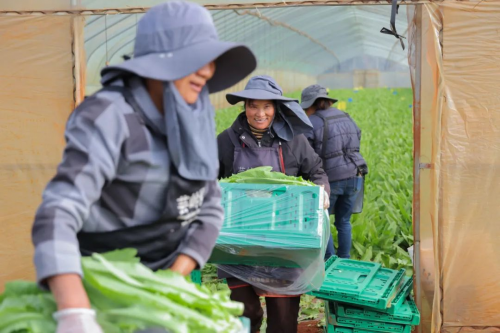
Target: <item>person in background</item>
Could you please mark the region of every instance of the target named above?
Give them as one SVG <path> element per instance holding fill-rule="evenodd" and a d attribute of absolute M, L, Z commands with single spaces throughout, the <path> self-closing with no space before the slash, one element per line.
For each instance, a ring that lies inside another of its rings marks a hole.
<path fill-rule="evenodd" d="M 272 166 L 273 171 L 284 173 L 291 176 L 299 176 L 325 187 L 325 209 L 328 208 L 329 185 L 328 178 L 322 168 L 322 161 L 309 144 L 303 133 L 312 130 L 306 115 L 295 100 L 283 96 L 282 88 L 270 76 L 256 76 L 251 78 L 243 91 L 225 95 L 230 104 L 244 103 L 244 112 L 238 115 L 232 126 L 220 134 L 217 139 L 218 143 L 220 165 L 219 178 L 226 178 L 249 169 L 262 166 Z M 301 295 L 277 295 L 258 288 L 219 269 L 219 278 L 226 278 L 231 292 L 231 299 L 245 304 L 244 316 L 251 320 L 251 333 L 257 332 L 261 325 L 263 317 L 259 296 L 266 296 L 267 318 L 267 331 L 275 333 L 297 333 L 297 322 Z M 282 275 L 289 276 L 288 280 L 293 280 L 297 270 L 280 268 Z M 255 275 L 260 268 L 250 271 L 245 279 Z M 273 274 L 273 280 L 278 278 Z"/>
<path fill-rule="evenodd" d="M 331 106 L 338 101 L 330 97 L 325 88 L 316 84 L 304 89 L 301 95 L 301 106 L 309 117 L 314 129 L 306 134 L 311 145 L 323 160 L 323 167 L 328 176 L 330 184 L 330 212 L 335 218 L 335 226 L 338 232 L 338 246 L 337 255 L 342 258 L 350 258 L 350 253 L 352 242 L 352 229 L 350 219 L 353 212 L 353 208 L 363 185 L 364 177 L 368 172 L 367 165 L 360 152 L 361 131 L 352 118 L 346 113 Z M 330 239 L 329 249 L 333 250 L 333 239 Z"/>
<path fill-rule="evenodd" d="M 66 145 L 63 158 L 54 177 L 45 188 L 42 202 L 36 214 L 32 231 L 37 279 L 41 286 L 50 288 L 58 305 L 58 312 L 53 315 L 58 322 L 57 333 L 101 333 L 101 329 L 97 323 L 82 282 L 81 256 L 124 248 L 136 248 L 142 263 L 154 270 L 167 268 L 185 275 L 206 263 L 216 242 L 223 220 L 220 190 L 217 183 L 218 165 L 214 113 L 208 94 L 228 88 L 250 74 L 256 67 L 255 56 L 246 46 L 219 41 L 211 14 L 200 5 L 182 1 L 171 1 L 151 8 L 138 23 L 133 59 L 102 69 L 103 89 L 88 98 L 71 114 L 66 127 Z"/>

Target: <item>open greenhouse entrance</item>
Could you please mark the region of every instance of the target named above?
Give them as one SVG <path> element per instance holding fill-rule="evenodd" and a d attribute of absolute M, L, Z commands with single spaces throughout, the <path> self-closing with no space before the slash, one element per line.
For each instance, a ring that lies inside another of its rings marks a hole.
<path fill-rule="evenodd" d="M 369 167 L 365 190 L 365 205 L 362 213 L 352 217 L 353 237 L 352 258 L 378 262 L 389 268 L 403 268 L 413 274 L 413 264 L 408 251 L 414 242 L 412 216 L 414 189 L 414 140 L 419 132 L 414 125 L 414 96 L 408 62 L 408 52 L 403 50 L 398 39 L 380 33 L 381 28 L 389 25 L 391 6 L 366 6 L 310 6 L 306 7 L 215 10 L 212 13 L 222 39 L 247 43 L 260 59 L 257 74 L 265 74 L 275 77 L 288 96 L 300 99 L 300 90 L 311 84 L 318 83 L 328 88 L 330 96 L 340 101 L 333 106 L 349 113 L 362 130 L 361 152 Z M 241 107 L 228 107 L 224 92 L 211 98 L 218 109 L 217 118 L 218 133 L 228 128 L 241 111 Z M 312 299 L 303 299 L 299 319 L 321 318 L 317 305 Z M 406 7 L 402 6 L 399 11 L 397 29 L 400 34 L 407 36 L 408 26 Z M 245 81 L 230 90 L 243 89 Z M 331 217 L 332 231 L 335 238 L 337 233 Z M 301 327 L 298 332 L 314 332 Z"/>

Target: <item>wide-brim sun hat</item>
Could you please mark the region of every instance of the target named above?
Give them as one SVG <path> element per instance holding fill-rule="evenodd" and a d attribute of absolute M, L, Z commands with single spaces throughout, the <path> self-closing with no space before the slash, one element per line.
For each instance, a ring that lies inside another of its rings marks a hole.
<path fill-rule="evenodd" d="M 197 4 L 181 1 L 170 1 L 153 7 L 138 21 L 133 58 L 116 65 L 105 67 L 101 72 L 102 78 L 101 82 L 105 84 L 124 72 L 132 73 L 141 77 L 163 81 L 174 81 L 190 75 L 211 62 L 215 60 L 216 67 L 214 76 L 206 83 L 211 94 L 229 88 L 249 75 L 257 66 L 256 58 L 250 49 L 242 44 L 220 41 L 211 16 L 207 9 Z"/>
<path fill-rule="evenodd" d="M 339 100 L 333 98 L 329 96 L 327 90 L 322 86 L 318 84 L 314 84 L 305 88 L 302 92 L 301 97 L 301 102 L 300 104 L 303 109 L 306 109 L 310 107 L 315 103 L 317 99 L 321 98 L 329 100 L 335 103 Z"/>
<path fill-rule="evenodd" d="M 252 77 L 248 82 L 244 90 L 242 91 L 231 93 L 226 94 L 226 98 L 228 102 L 232 105 L 236 104 L 242 101 L 251 100 L 270 100 L 281 101 L 285 102 L 290 101 L 299 102 L 295 99 L 283 96 L 283 91 L 279 85 L 275 81 L 272 77 L 265 75 Z"/>

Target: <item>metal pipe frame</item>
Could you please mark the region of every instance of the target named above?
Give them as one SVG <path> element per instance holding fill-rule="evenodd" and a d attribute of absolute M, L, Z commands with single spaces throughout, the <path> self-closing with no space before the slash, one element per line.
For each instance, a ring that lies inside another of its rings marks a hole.
<path fill-rule="evenodd" d="M 420 163 L 421 147 L 421 90 L 422 34 L 422 6 L 416 6 L 415 21 L 416 25 L 415 52 L 415 84 L 413 88 L 414 100 L 413 119 L 414 117 L 414 150 L 413 155 L 414 161 L 413 176 L 413 226 L 414 248 L 414 291 L 417 308 L 421 309 L 422 302 L 421 297 L 421 277 L 420 246 L 421 242 L 420 227 L 420 172 L 421 167 Z M 417 328 L 417 333 L 423 333 L 420 324 Z"/>
<path fill-rule="evenodd" d="M 390 5 L 392 0 L 323 0 L 295 1 L 287 2 L 285 0 L 278 2 L 235 3 L 233 4 L 206 4 L 203 6 L 210 10 L 229 9 L 244 9 L 267 8 L 300 7 L 298 6 L 341 6 L 364 5 Z M 26 15 L 81 15 L 85 16 L 92 15 L 134 14 L 146 12 L 151 6 L 146 6 L 142 7 L 116 8 L 88 9 L 48 10 L 4 10 L 0 10 L 0 16 L 5 15 L 9 16 Z M 444 0 L 402 0 L 397 4 L 402 5 L 412 5 L 430 3 L 440 3 Z"/>

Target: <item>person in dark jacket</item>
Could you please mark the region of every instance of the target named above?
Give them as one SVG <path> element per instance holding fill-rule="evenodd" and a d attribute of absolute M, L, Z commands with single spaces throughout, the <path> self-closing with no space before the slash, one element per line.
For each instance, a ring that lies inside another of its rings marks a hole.
<path fill-rule="evenodd" d="M 49 287 L 59 307 L 54 317 L 57 321 L 57 333 L 102 333 L 83 285 L 80 257 L 125 248 L 134 248 L 143 264 L 154 270 L 167 268 L 184 275 L 204 266 L 214 246 L 223 222 L 220 188 L 217 183 L 218 167 L 217 143 L 215 139 L 215 114 L 208 94 L 228 88 L 251 73 L 256 67 L 255 57 L 249 49 L 241 45 L 219 41 L 211 14 L 200 5 L 183 1 L 170 1 L 151 8 L 138 23 L 133 58 L 116 65 L 106 67 L 101 71 L 104 88 L 86 99 L 70 116 L 65 131 L 66 147 L 55 176 L 48 184 L 43 194 L 43 200 L 36 214 L 32 231 L 37 279 L 41 286 Z"/>
<path fill-rule="evenodd" d="M 325 88 L 317 84 L 308 87 L 303 90 L 301 98 L 301 106 L 309 117 L 314 129 L 306 134 L 311 145 L 323 160 L 323 167 L 329 178 L 331 192 L 330 199 L 330 213 L 335 215 L 335 226 L 338 232 L 338 241 L 339 245 L 337 255 L 342 258 L 350 258 L 350 251 L 352 243 L 351 225 L 350 221 L 354 205 L 363 185 L 364 175 L 368 172 L 367 165 L 360 152 L 361 131 L 352 118 L 346 113 L 331 106 L 338 101 L 330 97 Z M 331 240 L 328 248 L 333 249 L 333 240 Z"/>
<path fill-rule="evenodd" d="M 272 166 L 274 171 L 281 172 L 291 176 L 299 176 L 325 187 L 325 208 L 328 207 L 329 184 L 327 175 L 322 168 L 322 161 L 312 148 L 303 133 L 312 129 L 308 118 L 295 100 L 283 96 L 282 90 L 272 77 L 266 76 L 252 77 L 243 91 L 226 95 L 228 102 L 233 105 L 239 102 L 244 102 L 244 112 L 238 115 L 232 126 L 220 134 L 217 139 L 218 143 L 220 165 L 219 178 L 225 178 L 248 169 L 263 166 Z M 300 299 L 300 295 L 276 295 L 251 285 L 230 275 L 219 275 L 226 278 L 229 286 L 232 291 L 231 296 L 233 300 L 243 302 L 245 306 L 244 316 L 251 319 L 252 332 L 256 332 L 262 323 L 263 313 L 258 296 L 265 296 L 267 307 L 267 331 L 275 333 L 292 333 L 297 332 L 297 322 Z M 295 271 L 290 270 L 290 275 Z"/>

